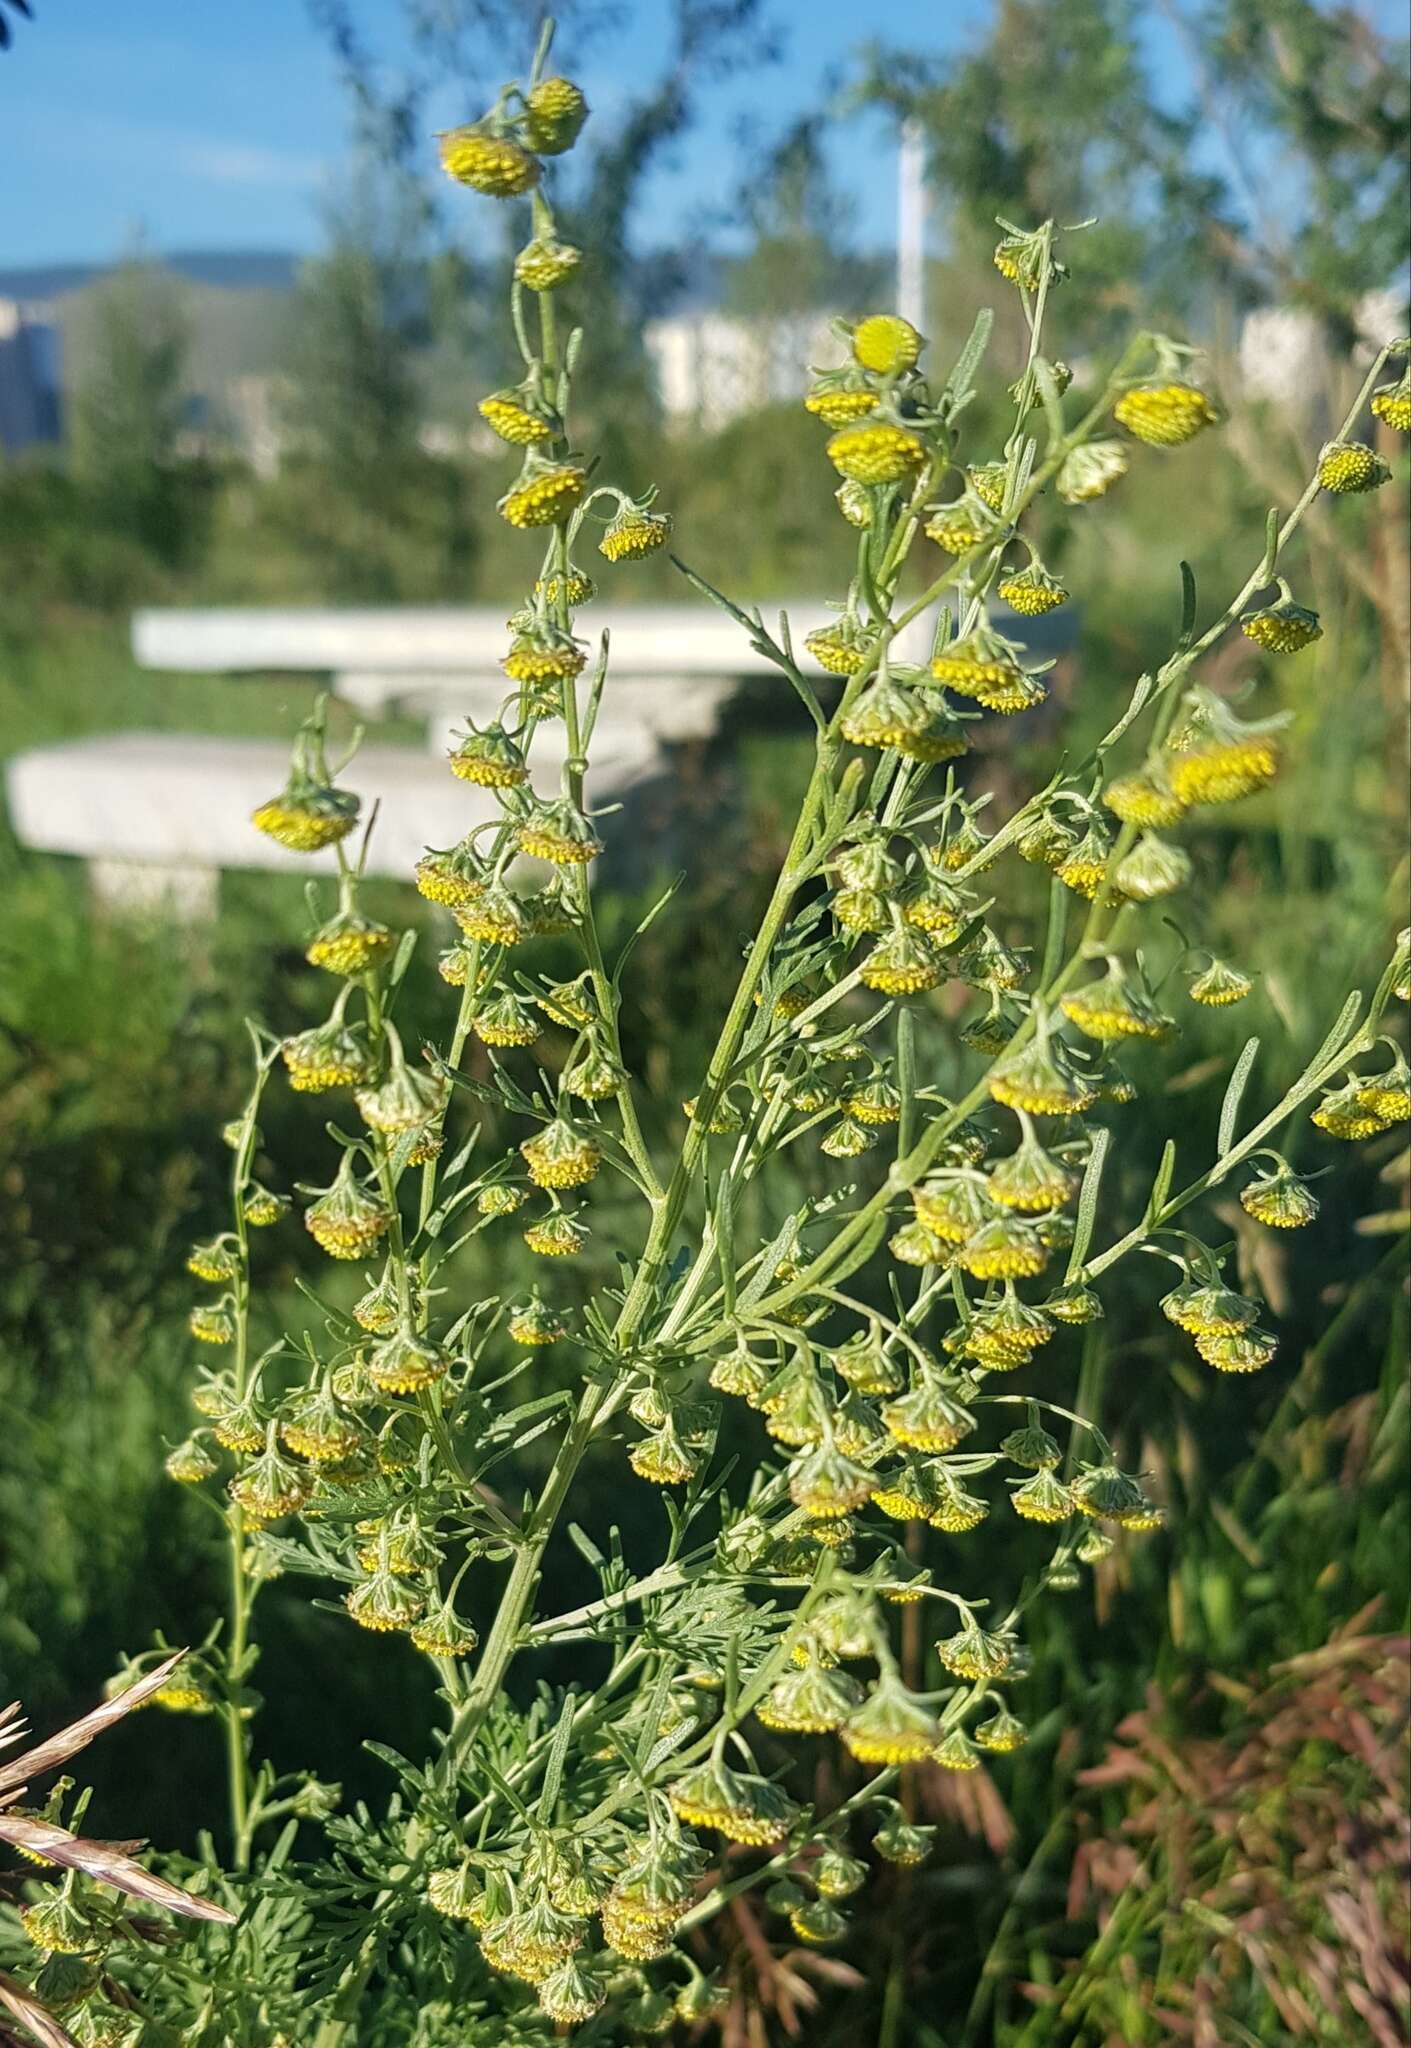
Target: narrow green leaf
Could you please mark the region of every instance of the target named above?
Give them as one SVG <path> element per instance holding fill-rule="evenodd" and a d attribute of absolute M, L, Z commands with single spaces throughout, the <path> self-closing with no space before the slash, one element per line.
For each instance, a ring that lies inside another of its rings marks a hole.
<path fill-rule="evenodd" d="M 367 1752 L 389 1766 L 400 1779 L 419 1789 L 424 1788 L 427 1782 L 425 1774 L 400 1752 L 378 1741 L 368 1740 L 361 1745 Z"/>
<path fill-rule="evenodd" d="M 418 940 L 418 934 L 416 928 L 409 928 L 402 933 L 388 978 L 389 992 L 394 992 L 398 988 L 410 962 Z"/>
<path fill-rule="evenodd" d="M 897 1132 L 897 1157 L 904 1157 L 914 1143 L 917 1100 L 915 1021 L 912 1006 L 903 1003 L 896 1012 L 897 1083 L 901 1103 Z"/>
<path fill-rule="evenodd" d="M 496 1417 L 493 1426 L 493 1435 L 501 1436 L 513 1431 L 524 1423 L 536 1420 L 543 1415 L 558 1412 L 571 1403 L 571 1398 L 565 1389 L 531 1399 Z"/>
<path fill-rule="evenodd" d="M 595 1572 L 602 1572 L 606 1566 L 606 1558 L 595 1542 L 578 1523 L 570 1523 L 567 1528 L 567 1535 L 580 1554 Z"/>
<path fill-rule="evenodd" d="M 987 347 L 994 322 L 994 314 L 991 308 L 982 308 L 977 315 L 969 336 L 946 384 L 944 396 L 954 404 L 964 399 L 972 388 L 973 378 Z"/>
<path fill-rule="evenodd" d="M 1232 1072 L 1222 1105 L 1217 1136 L 1217 1158 L 1223 1158 L 1234 1142 L 1237 1121 L 1242 1095 L 1262 1042 L 1257 1035 L 1247 1041 Z"/>
<path fill-rule="evenodd" d="M 1038 356 L 1033 365 L 1035 380 L 1048 423 L 1051 452 L 1063 440 L 1066 430 L 1061 399 L 1051 366 L 1044 357 Z"/>
<path fill-rule="evenodd" d="M 648 1701 L 637 1751 L 637 1766 L 645 1774 L 652 1766 L 652 1754 L 660 1739 L 660 1725 L 667 1703 L 675 1668 L 671 1659 L 664 1659 Z"/>
<path fill-rule="evenodd" d="M 1272 580 L 1279 552 L 1281 520 L 1278 508 L 1274 507 L 1269 510 L 1266 520 L 1266 545 L 1260 573 L 1261 584 L 1265 584 Z"/>
<path fill-rule="evenodd" d="M 1072 1281 L 1081 1271 L 1093 1234 L 1101 1182 L 1106 1158 L 1111 1141 L 1111 1130 L 1103 1126 L 1096 1133 L 1081 1185 L 1074 1238 L 1066 1275 L 1067 1280 Z"/>
<path fill-rule="evenodd" d="M 1037 445 L 1031 437 L 1024 442 L 1014 476 L 1012 489 L 1006 494 L 1011 504 L 1021 496 L 1027 488 L 1033 471 L 1037 454 Z"/>
<path fill-rule="evenodd" d="M 1189 563 L 1182 559 L 1180 566 L 1182 589 L 1182 610 L 1181 623 L 1177 646 L 1182 649 L 1189 646 L 1193 638 L 1197 611 L 1197 588 L 1194 573 Z"/>
<path fill-rule="evenodd" d="M 622 974 L 629 958 L 636 945 L 667 906 L 687 878 L 684 870 L 678 872 L 641 919 L 626 941 L 616 962 L 611 977 L 611 984 L 615 991 L 620 988 Z"/>
<path fill-rule="evenodd" d="M 1337 1019 L 1300 1078 L 1299 1087 L 1342 1049 L 1352 1035 L 1361 1010 L 1362 998 L 1360 990 L 1354 990 L 1349 995 Z"/>
<path fill-rule="evenodd" d="M 1106 754 L 1117 742 L 1141 712 L 1155 687 L 1154 678 L 1149 674 L 1143 674 L 1137 681 L 1131 698 L 1121 717 L 1098 744 L 1095 753 L 1100 757 Z"/>
<path fill-rule="evenodd" d="M 1143 1220 L 1143 1229 L 1149 1229 L 1159 1218 L 1169 1194 L 1175 1171 L 1176 1161 L 1176 1148 L 1173 1140 L 1167 1139 L 1156 1176 L 1147 1202 Z"/>
<path fill-rule="evenodd" d="M 564 1697 L 546 1764 L 538 1811 L 540 1822 L 546 1825 L 551 1821 L 559 1793 L 573 1730 L 576 1696 L 571 1692 Z"/>
<path fill-rule="evenodd" d="M 726 1317 L 734 1317 L 736 1296 L 734 1179 L 728 1166 L 721 1174 L 716 1187 L 713 1222 Z"/>
<path fill-rule="evenodd" d="M 754 1273 L 739 1297 L 738 1310 L 742 1313 L 753 1307 L 769 1290 L 779 1266 L 791 1253 L 796 1243 L 798 1227 L 796 1218 L 790 1217 L 764 1252 Z"/>

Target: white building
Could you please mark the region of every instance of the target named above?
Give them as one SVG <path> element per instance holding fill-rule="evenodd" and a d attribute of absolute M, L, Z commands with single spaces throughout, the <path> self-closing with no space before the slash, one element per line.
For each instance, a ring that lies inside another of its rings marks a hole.
<path fill-rule="evenodd" d="M 786 317 L 742 317 L 701 309 L 650 323 L 645 330 L 645 343 L 652 362 L 663 412 L 671 425 L 714 432 L 739 417 L 772 403 L 797 401 L 808 387 L 808 363 L 836 360 L 839 348 L 829 326 L 832 314 L 818 313 Z"/>

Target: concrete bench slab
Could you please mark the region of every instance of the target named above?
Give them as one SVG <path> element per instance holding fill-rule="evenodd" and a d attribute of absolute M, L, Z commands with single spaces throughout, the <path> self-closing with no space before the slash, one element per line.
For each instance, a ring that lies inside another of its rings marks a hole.
<path fill-rule="evenodd" d="M 326 673 L 336 695 L 373 717 L 397 707 L 425 718 L 432 752 L 442 752 L 457 721 L 488 722 L 510 688 L 499 666 L 508 644 L 504 608 L 494 606 L 327 610 L 312 608 L 147 609 L 132 616 L 132 647 L 139 664 L 156 671 L 230 674 L 281 671 Z M 708 604 L 591 606 L 580 617 L 581 632 L 593 650 L 605 628 L 612 638 L 606 713 L 666 741 L 702 738 L 714 732 L 722 706 L 743 679 L 778 674 L 734 620 Z M 815 597 L 787 605 L 796 654 L 806 674 L 822 674 L 804 648 L 805 635 L 834 616 L 824 601 Z M 926 623 L 919 620 L 897 644 L 898 659 L 920 661 L 927 654 Z M 780 606 L 765 607 L 765 623 L 775 632 Z"/>
<path fill-rule="evenodd" d="M 157 902 L 195 913 L 213 908 L 216 876 L 223 868 L 259 868 L 290 872 L 329 872 L 329 856 L 293 854 L 253 829 L 252 810 L 283 786 L 290 752 L 285 743 L 135 732 L 40 747 L 17 755 L 6 766 L 6 796 L 15 833 L 30 848 L 86 859 L 96 893 L 110 901 Z M 367 867 L 370 873 L 407 879 L 426 846 L 448 846 L 498 811 L 492 794 L 454 778 L 444 762 L 405 748 L 369 746 L 360 752 L 346 779 L 362 793 L 364 819 L 380 804 Z M 635 727 L 608 724 L 595 735 L 588 799 L 607 803 L 663 766 L 652 736 Z M 546 792 L 556 791 L 561 754 L 552 748 L 558 731 L 549 728 L 535 741 L 534 784 Z"/>
<path fill-rule="evenodd" d="M 508 642 L 504 607 L 476 607 L 147 609 L 133 614 L 132 642 L 135 659 L 147 669 L 208 673 L 289 670 L 395 678 L 422 688 L 444 677 L 498 673 Z M 580 615 L 579 632 L 594 647 L 604 629 L 611 632 L 613 673 L 640 676 L 746 676 L 770 672 L 770 664 L 753 650 L 743 629 L 718 609 L 704 604 L 634 606 L 595 603 Z M 831 617 L 827 604 L 816 598 L 787 606 L 799 651 L 811 670 L 818 671 L 802 651 L 803 635 Z M 765 607 L 765 619 L 772 631 L 780 606 Z"/>

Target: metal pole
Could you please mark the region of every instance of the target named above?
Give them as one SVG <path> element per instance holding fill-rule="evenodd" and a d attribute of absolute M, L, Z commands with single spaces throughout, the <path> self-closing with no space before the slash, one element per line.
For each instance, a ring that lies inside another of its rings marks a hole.
<path fill-rule="evenodd" d="M 898 163 L 897 249 L 897 311 L 914 326 L 924 331 L 925 301 L 925 214 L 926 210 L 924 132 L 921 122 L 913 115 L 902 122 Z"/>

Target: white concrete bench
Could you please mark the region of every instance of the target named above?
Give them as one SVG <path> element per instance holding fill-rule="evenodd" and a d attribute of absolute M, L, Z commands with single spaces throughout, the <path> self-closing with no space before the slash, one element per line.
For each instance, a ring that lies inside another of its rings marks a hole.
<path fill-rule="evenodd" d="M 83 858 L 98 898 L 113 905 L 166 907 L 193 918 L 215 910 L 219 872 L 227 867 L 330 872 L 330 856 L 291 854 L 257 831 L 250 822 L 252 810 L 283 786 L 290 748 L 278 742 L 131 732 L 35 748 L 12 758 L 5 770 L 10 818 L 19 840 L 33 849 Z M 409 748 L 366 746 L 344 778 L 362 794 L 364 820 L 376 800 L 380 807 L 370 851 L 369 872 L 406 880 L 426 846 L 449 846 L 497 809 L 490 793 L 454 778 L 445 762 Z M 604 723 L 594 738 L 589 800 L 610 803 L 660 766 L 655 741 L 640 727 Z M 532 762 L 535 785 L 547 793 L 557 789 L 560 756 L 550 744 L 535 746 Z"/>
<path fill-rule="evenodd" d="M 329 676 L 337 693 L 368 713 L 408 706 L 427 717 L 431 752 L 372 746 L 360 752 L 353 780 L 369 801 L 382 800 L 370 864 L 375 873 L 407 877 L 425 845 L 451 845 L 491 811 L 491 798 L 450 776 L 444 758 L 452 731 L 468 717 L 486 723 L 510 688 L 498 665 L 509 641 L 501 607 L 416 610 L 148 610 L 134 615 L 132 637 L 137 660 L 151 669 L 203 673 L 313 672 Z M 249 813 L 282 785 L 289 755 L 284 743 L 129 733 L 38 748 L 13 758 L 5 770 L 11 820 L 23 844 L 87 860 L 97 894 L 113 902 L 153 902 L 201 915 L 213 908 L 222 868 L 309 866 L 253 831 Z M 665 746 L 712 733 L 721 705 L 744 677 L 776 676 L 782 698 L 789 687 L 733 620 L 707 604 L 592 608 L 582 615 L 584 635 L 612 631 L 610 678 L 591 748 L 590 800 L 605 804 L 669 765 Z M 542 792 L 558 788 L 563 728 L 546 723 L 536 738 L 532 778 Z M 834 616 L 821 600 L 788 606 L 796 653 L 807 672 L 819 674 L 803 648 L 806 633 Z M 897 650 L 903 660 L 925 660 L 929 621 L 917 621 Z M 774 632 L 778 606 L 765 609 L 765 624 Z"/>
<path fill-rule="evenodd" d="M 190 673 L 313 672 L 327 675 L 336 694 L 371 715 L 402 707 L 426 717 L 432 751 L 443 752 L 451 726 L 468 716 L 485 723 L 510 687 L 498 666 L 509 644 L 504 607 L 477 608 L 144 610 L 133 615 L 132 644 L 137 662 L 149 669 Z M 606 706 L 615 721 L 641 723 L 661 742 L 705 737 L 713 730 L 722 704 L 742 678 L 778 674 L 734 620 L 710 604 L 628 606 L 594 603 L 580 614 L 579 630 L 594 651 L 604 629 L 612 636 Z M 822 599 L 787 605 L 797 655 L 807 674 L 820 674 L 803 646 L 805 635 L 832 616 Z M 780 606 L 764 607 L 765 624 L 774 632 Z"/>

